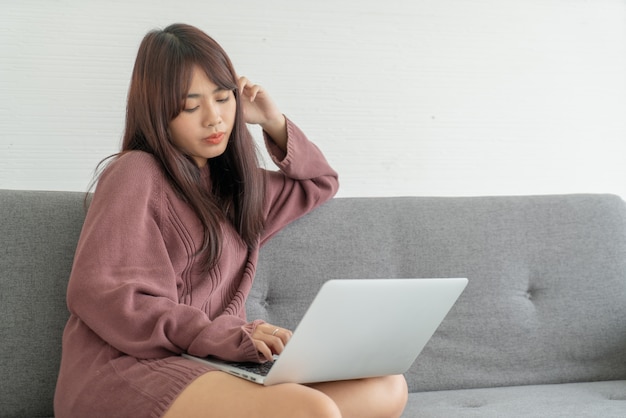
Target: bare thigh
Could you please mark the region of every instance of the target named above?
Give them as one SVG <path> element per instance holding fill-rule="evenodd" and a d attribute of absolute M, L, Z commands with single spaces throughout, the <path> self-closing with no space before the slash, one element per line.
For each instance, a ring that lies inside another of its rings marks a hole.
<path fill-rule="evenodd" d="M 221 372 L 216 371 L 207 373 L 199 377 L 186 388 L 173 403 L 164 416 L 166 418 L 235 417 L 258 418 L 266 417 L 285 418 L 306 418 L 310 417 L 331 418 L 340 418 L 341 414 L 336 404 L 329 396 L 318 390 L 300 384 L 283 384 L 268 386 L 259 385 Z"/>
<path fill-rule="evenodd" d="M 271 386 L 260 385 L 220 372 L 209 372 L 196 379 L 179 395 L 165 415 L 165 418 L 235 417 L 258 418 L 264 417 L 281 418 L 347 418 L 351 417 L 368 418 L 383 417 L 387 418 L 400 417 L 407 399 L 407 386 L 403 376 L 389 376 L 376 378 L 314 384 L 309 386 L 296 384 L 283 384 Z"/>

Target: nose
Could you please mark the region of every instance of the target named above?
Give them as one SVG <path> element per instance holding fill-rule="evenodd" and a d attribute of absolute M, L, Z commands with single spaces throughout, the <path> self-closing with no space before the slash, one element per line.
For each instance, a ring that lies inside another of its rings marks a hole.
<path fill-rule="evenodd" d="M 211 103 L 207 103 L 205 107 L 205 111 L 203 116 L 203 122 L 204 126 L 209 127 L 218 126 L 221 122 L 221 115 L 218 107 Z"/>

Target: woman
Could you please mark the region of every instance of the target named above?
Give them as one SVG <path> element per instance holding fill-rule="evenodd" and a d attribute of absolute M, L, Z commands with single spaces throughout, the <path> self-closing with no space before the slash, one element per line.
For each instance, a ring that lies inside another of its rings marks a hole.
<path fill-rule="evenodd" d="M 122 149 L 103 169 L 79 239 L 67 294 L 70 316 L 63 336 L 63 355 L 55 397 L 56 417 L 300 417 L 399 416 L 406 401 L 406 381 L 400 376 L 308 385 L 288 384 L 263 387 L 180 357 L 181 352 L 203 357 L 211 355 L 234 361 L 268 361 L 288 343 L 292 331 L 259 320 L 247 321 L 244 303 L 252 285 L 259 248 L 282 227 L 333 197 L 338 187 L 337 175 L 318 150 L 293 123 L 284 117 L 263 88 L 237 76 L 227 55 L 215 41 L 194 27 L 179 24 L 148 33 L 140 46 L 131 81 Z M 245 123 L 261 125 L 267 149 L 281 171 L 271 172 L 259 168 L 255 146 Z"/>

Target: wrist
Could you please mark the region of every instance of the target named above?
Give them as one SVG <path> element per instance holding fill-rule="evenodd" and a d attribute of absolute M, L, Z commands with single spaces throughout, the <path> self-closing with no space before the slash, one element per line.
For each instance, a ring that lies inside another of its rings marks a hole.
<path fill-rule="evenodd" d="M 260 125 L 261 127 L 267 134 L 278 146 L 284 150 L 286 150 L 287 136 L 287 126 L 286 117 L 281 113 L 280 116 Z"/>
<path fill-rule="evenodd" d="M 265 122 L 260 124 L 261 128 L 268 133 L 276 132 L 280 132 L 284 129 L 286 129 L 286 120 L 284 114 L 280 114 L 275 117 L 270 119 Z"/>

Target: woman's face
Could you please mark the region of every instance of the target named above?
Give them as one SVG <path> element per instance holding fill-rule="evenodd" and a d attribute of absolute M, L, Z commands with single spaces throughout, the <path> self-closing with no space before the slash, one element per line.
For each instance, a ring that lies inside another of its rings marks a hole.
<path fill-rule="evenodd" d="M 192 158 L 200 168 L 205 166 L 208 159 L 221 155 L 226 149 L 235 120 L 236 110 L 236 101 L 233 91 L 222 89 L 215 85 L 197 65 L 193 70 L 193 74 L 190 87 L 184 105 L 183 111 L 169 123 L 169 132 L 172 142 L 180 148 L 184 153 Z"/>

